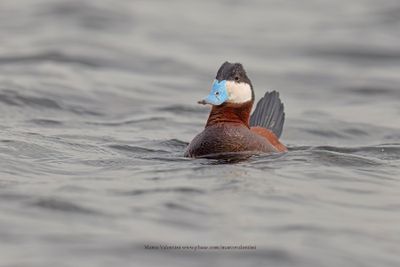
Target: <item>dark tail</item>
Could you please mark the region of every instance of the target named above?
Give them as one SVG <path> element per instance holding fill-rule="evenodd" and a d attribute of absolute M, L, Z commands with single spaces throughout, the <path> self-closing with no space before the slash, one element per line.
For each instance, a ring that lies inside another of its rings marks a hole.
<path fill-rule="evenodd" d="M 279 97 L 279 93 L 275 91 L 271 91 L 273 92 L 268 92 L 259 100 L 253 113 L 250 118 L 250 126 L 260 126 L 266 128 L 270 130 L 279 138 L 281 135 L 285 118 L 284 107 Z"/>

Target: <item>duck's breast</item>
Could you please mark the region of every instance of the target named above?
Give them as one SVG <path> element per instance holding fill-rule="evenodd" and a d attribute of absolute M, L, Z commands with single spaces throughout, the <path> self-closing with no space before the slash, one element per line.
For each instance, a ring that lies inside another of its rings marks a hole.
<path fill-rule="evenodd" d="M 264 138 L 261 136 L 249 130 L 246 126 L 235 123 L 222 123 L 207 127 L 200 134 L 195 137 L 189 145 L 185 153 L 185 156 L 190 157 L 197 157 L 212 154 L 235 152 L 277 152 L 277 149 Z"/>

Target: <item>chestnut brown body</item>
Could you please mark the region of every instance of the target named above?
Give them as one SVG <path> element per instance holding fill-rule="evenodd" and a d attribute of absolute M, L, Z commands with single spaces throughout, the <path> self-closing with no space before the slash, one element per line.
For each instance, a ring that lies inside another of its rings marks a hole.
<path fill-rule="evenodd" d="M 246 103 L 240 104 L 225 103 L 219 106 L 213 106 L 208 119 L 205 129 L 192 140 L 185 153 L 185 157 L 201 157 L 214 154 L 219 154 L 237 152 L 248 152 L 256 154 L 262 152 L 282 152 L 287 150 L 285 146 L 281 144 L 275 134 L 271 131 L 262 127 L 249 127 L 249 121 L 252 104 L 252 100 Z"/>
<path fill-rule="evenodd" d="M 220 154 L 230 152 L 278 152 L 278 149 L 273 146 L 266 138 L 253 132 L 243 124 L 229 122 L 227 123 L 219 123 L 205 128 L 204 131 L 197 135 L 190 144 L 186 151 L 185 156 L 190 157 L 198 157 L 213 154 Z"/>

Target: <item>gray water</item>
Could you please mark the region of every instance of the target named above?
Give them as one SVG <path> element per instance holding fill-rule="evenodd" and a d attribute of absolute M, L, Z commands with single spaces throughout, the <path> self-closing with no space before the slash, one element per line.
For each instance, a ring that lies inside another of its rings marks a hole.
<path fill-rule="evenodd" d="M 315 1 L 311 0 L 291 1 L 156 1 L 0 0 L 0 266 L 58 266 L 308 266 L 400 266 L 400 1 Z M 254 85 L 257 100 L 268 90 L 278 90 L 285 105 L 286 119 L 282 140 L 291 150 L 285 154 L 256 156 L 244 161 L 231 164 L 206 159 L 196 160 L 183 158 L 184 149 L 193 137 L 203 129 L 209 109 L 195 103 L 208 93 L 217 69 L 224 60 L 243 63 Z M 182 246 L 255 246 L 255 249 L 201 249 L 191 252 Z M 160 245 L 181 246 L 165 250 Z"/>

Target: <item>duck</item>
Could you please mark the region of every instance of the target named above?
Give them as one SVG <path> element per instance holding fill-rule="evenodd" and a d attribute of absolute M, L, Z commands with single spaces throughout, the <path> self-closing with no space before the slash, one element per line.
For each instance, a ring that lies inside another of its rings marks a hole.
<path fill-rule="evenodd" d="M 259 100 L 252 114 L 251 112 L 255 98 L 253 86 L 242 64 L 240 63 L 232 63 L 225 61 L 218 70 L 209 95 L 197 103 L 212 106 L 204 130 L 200 133 L 189 143 L 184 154 L 185 157 L 196 158 L 214 158 L 219 155 L 230 156 L 228 155 L 242 154 L 251 155 L 265 153 L 282 153 L 288 151 L 287 147 L 281 143 L 279 139 L 282 133 L 285 117 L 284 106 L 277 91 L 266 92 L 264 96 Z"/>

